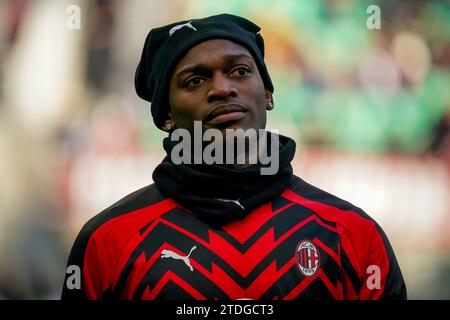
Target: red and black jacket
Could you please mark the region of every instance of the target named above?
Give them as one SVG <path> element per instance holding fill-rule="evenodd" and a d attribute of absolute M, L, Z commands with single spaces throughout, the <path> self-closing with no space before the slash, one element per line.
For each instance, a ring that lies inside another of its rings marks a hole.
<path fill-rule="evenodd" d="M 248 212 L 244 217 L 216 225 L 163 193 L 157 184 L 152 184 L 131 194 L 110 207 L 87 222 L 76 239 L 69 257 L 68 266 L 78 266 L 81 271 L 81 288 L 71 288 L 66 285 L 71 274 L 67 273 L 62 295 L 62 299 L 206 299 L 210 300 L 237 299 L 406 299 L 406 290 L 403 278 L 393 251 L 385 234 L 378 224 L 359 208 L 309 184 L 295 175 L 291 175 L 287 186 L 277 195 Z M 245 198 L 240 201 L 227 205 L 245 206 Z"/>

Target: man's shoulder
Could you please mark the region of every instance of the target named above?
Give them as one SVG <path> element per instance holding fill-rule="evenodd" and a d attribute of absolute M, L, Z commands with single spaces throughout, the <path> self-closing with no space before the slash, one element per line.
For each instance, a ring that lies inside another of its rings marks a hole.
<path fill-rule="evenodd" d="M 315 216 L 315 220 L 320 224 L 324 225 L 326 224 L 341 235 L 348 239 L 356 251 L 365 252 L 373 239 L 382 239 L 384 244 L 388 246 L 388 241 L 384 232 L 377 222 L 362 209 L 352 203 L 308 183 L 300 178 L 296 177 L 290 188 L 284 192 L 283 196 L 289 200 L 310 211 Z"/>
<path fill-rule="evenodd" d="M 365 211 L 356 205 L 307 182 L 295 175 L 289 189 L 292 198 L 298 202 L 308 206 L 316 211 L 325 212 L 329 213 L 328 217 L 335 216 L 341 218 L 340 221 L 345 221 L 344 217 L 349 218 L 353 217 L 367 221 L 367 223 L 371 224 L 375 223 L 374 219 L 368 215 Z M 352 221 L 355 219 L 349 219 Z"/>
<path fill-rule="evenodd" d="M 162 195 L 154 183 L 153 183 L 131 193 L 124 197 L 94 216 L 85 223 L 78 236 L 79 240 L 86 241 L 98 230 L 102 227 L 107 225 L 114 220 L 117 221 L 121 218 L 125 219 L 137 211 L 145 209 L 162 202 L 168 198 Z"/>
<path fill-rule="evenodd" d="M 163 200 L 168 198 L 161 194 L 155 183 L 151 183 L 153 184 L 148 185 L 129 194 L 102 211 L 99 215 L 107 215 L 115 217 L 150 206 Z"/>

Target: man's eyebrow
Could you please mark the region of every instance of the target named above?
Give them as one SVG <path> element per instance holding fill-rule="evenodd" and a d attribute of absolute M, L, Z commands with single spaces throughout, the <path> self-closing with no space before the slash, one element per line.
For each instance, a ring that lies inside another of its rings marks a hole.
<path fill-rule="evenodd" d="M 240 54 L 226 55 L 224 58 L 227 63 L 227 64 L 231 64 L 243 58 L 247 59 L 251 61 L 252 61 L 252 57 L 247 54 L 243 53 Z"/>
<path fill-rule="evenodd" d="M 203 64 L 197 64 L 195 65 L 189 66 L 182 69 L 181 71 L 177 73 L 176 77 L 180 77 L 185 74 L 188 73 L 195 73 L 193 74 L 203 73 L 209 69 Z M 252 57 L 247 54 L 243 53 L 239 54 L 232 54 L 224 56 L 224 61 L 225 59 L 226 64 L 232 64 L 241 59 L 247 59 L 251 62 L 252 61 Z"/>
<path fill-rule="evenodd" d="M 177 73 L 176 77 L 180 77 L 185 74 L 188 73 L 192 73 L 196 74 L 203 73 L 208 69 L 202 64 L 198 64 L 190 66 L 189 66 L 183 69 L 179 72 Z"/>

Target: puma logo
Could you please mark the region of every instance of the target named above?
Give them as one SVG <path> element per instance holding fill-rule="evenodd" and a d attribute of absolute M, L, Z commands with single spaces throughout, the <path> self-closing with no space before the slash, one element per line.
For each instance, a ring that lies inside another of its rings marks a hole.
<path fill-rule="evenodd" d="M 161 257 L 159 258 L 171 258 L 181 260 L 189 267 L 191 272 L 193 271 L 193 267 L 191 266 L 189 258 L 191 254 L 196 248 L 196 246 L 193 246 L 190 250 L 189 254 L 186 256 L 182 256 L 170 250 L 166 249 L 162 250 L 161 253 Z"/>
<path fill-rule="evenodd" d="M 191 23 L 193 21 L 189 21 L 189 22 L 183 24 L 177 25 L 171 28 L 169 32 L 169 36 L 170 36 L 175 32 L 180 29 L 184 27 L 188 27 L 196 31 L 197 29 L 194 27 L 193 27 Z"/>
<path fill-rule="evenodd" d="M 231 202 L 237 205 L 243 209 L 244 211 L 244 208 L 239 201 L 239 199 L 235 200 L 229 199 L 223 199 L 217 198 L 217 200 L 225 202 Z"/>

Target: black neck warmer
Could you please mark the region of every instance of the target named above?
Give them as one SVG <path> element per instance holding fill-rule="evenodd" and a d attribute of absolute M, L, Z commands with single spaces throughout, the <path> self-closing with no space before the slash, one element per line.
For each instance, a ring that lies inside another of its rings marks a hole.
<path fill-rule="evenodd" d="M 261 168 L 265 167 L 260 163 L 254 164 L 245 168 L 235 169 L 231 165 L 183 164 L 176 165 L 170 159 L 171 150 L 177 142 L 171 141 L 170 136 L 163 139 L 163 145 L 167 155 L 153 172 L 153 180 L 161 192 L 165 195 L 172 198 L 193 214 L 210 224 L 219 226 L 237 219 L 242 219 L 255 209 L 282 193 L 289 185 L 293 174 L 292 167 L 290 163 L 295 153 L 295 142 L 289 137 L 278 135 L 279 143 L 279 169 L 274 175 L 261 175 Z M 268 151 L 271 139 L 267 137 Z"/>

